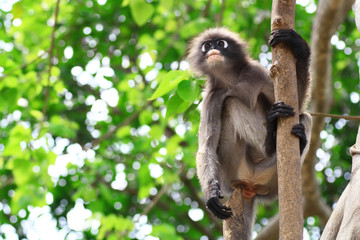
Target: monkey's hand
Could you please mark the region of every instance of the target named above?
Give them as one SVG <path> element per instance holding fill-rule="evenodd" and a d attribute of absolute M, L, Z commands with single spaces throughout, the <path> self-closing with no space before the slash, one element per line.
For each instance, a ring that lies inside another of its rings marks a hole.
<path fill-rule="evenodd" d="M 291 29 L 280 29 L 272 31 L 269 40 L 269 44 L 272 48 L 281 42 L 290 47 L 294 55 L 297 59 L 308 59 L 310 54 L 310 50 L 307 43 L 306 42 L 295 30 Z"/>
<path fill-rule="evenodd" d="M 224 206 L 220 201 L 218 197 L 212 197 L 207 201 L 206 205 L 209 210 L 217 217 L 221 219 L 226 219 L 232 216 L 231 208 Z"/>
<path fill-rule="evenodd" d="M 303 124 L 301 123 L 294 125 L 291 132 L 294 135 L 299 138 L 300 146 L 300 155 L 302 155 L 304 149 L 307 143 L 307 140 L 305 132 L 305 128 Z"/>
<path fill-rule="evenodd" d="M 221 203 L 219 199 L 225 198 L 224 197 L 220 189 L 220 187 L 218 181 L 211 181 L 211 187 L 209 197 L 206 204 L 207 208 L 217 217 L 221 219 L 226 219 L 232 216 L 231 208 L 225 206 Z"/>
<path fill-rule="evenodd" d="M 272 108 L 267 114 L 267 135 L 265 141 L 265 148 L 266 152 L 270 157 L 276 150 L 276 139 L 277 125 L 277 121 L 278 119 L 295 115 L 295 113 L 292 107 L 288 105 L 283 102 L 277 102 L 273 104 Z"/>

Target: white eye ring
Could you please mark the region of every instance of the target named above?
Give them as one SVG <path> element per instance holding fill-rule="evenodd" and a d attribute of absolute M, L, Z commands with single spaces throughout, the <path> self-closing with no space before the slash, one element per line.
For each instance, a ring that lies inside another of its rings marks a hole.
<path fill-rule="evenodd" d="M 221 47 L 226 48 L 228 47 L 228 42 L 225 40 L 219 40 L 217 43 L 217 45 Z"/>
<path fill-rule="evenodd" d="M 210 50 L 211 44 L 209 42 L 206 42 L 202 45 L 201 50 L 202 52 L 206 52 L 209 48 Z"/>

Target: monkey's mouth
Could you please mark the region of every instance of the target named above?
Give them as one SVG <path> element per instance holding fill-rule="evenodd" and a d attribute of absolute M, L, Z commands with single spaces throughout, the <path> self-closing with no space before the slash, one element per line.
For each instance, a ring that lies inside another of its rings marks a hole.
<path fill-rule="evenodd" d="M 207 57 L 207 62 L 211 64 L 215 64 L 219 62 L 222 62 L 223 61 L 223 57 L 221 53 L 217 50 L 212 50 L 208 52 Z"/>

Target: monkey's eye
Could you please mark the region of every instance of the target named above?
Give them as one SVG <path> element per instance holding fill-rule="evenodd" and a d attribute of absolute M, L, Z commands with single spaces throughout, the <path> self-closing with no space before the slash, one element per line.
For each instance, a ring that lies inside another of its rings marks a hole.
<path fill-rule="evenodd" d="M 207 42 L 203 44 L 201 50 L 202 52 L 206 52 L 207 51 L 211 48 L 211 44 L 208 42 Z"/>
<path fill-rule="evenodd" d="M 219 40 L 217 43 L 217 45 L 223 48 L 227 48 L 228 46 L 228 42 L 224 40 Z"/>

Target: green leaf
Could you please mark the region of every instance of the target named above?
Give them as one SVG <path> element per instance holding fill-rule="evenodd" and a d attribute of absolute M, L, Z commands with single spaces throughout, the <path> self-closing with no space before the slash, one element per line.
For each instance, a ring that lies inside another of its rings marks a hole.
<path fill-rule="evenodd" d="M 181 237 L 177 236 L 175 226 L 173 225 L 168 224 L 164 223 L 153 227 L 152 235 L 160 238 L 161 239 L 182 239 Z"/>
<path fill-rule="evenodd" d="M 10 88 L 14 88 L 18 86 L 19 82 L 18 84 L 18 80 L 17 78 L 13 76 L 8 76 L 10 77 L 7 77 L 3 79 L 4 83 L 4 85 Z"/>
<path fill-rule="evenodd" d="M 76 130 L 80 128 L 76 122 L 69 121 L 68 119 L 63 118 L 59 116 L 53 116 L 52 118 L 51 116 L 49 130 L 54 135 L 66 138 L 72 138 L 76 136 Z"/>
<path fill-rule="evenodd" d="M 32 116 L 39 121 L 43 119 L 43 115 L 41 111 L 33 109 L 31 110 L 30 111 L 30 115 Z"/>
<path fill-rule="evenodd" d="M 129 5 L 131 1 L 132 0 L 124 0 L 122 3 L 122 7 L 125 7 Z"/>
<path fill-rule="evenodd" d="M 121 139 L 125 137 L 130 135 L 130 133 L 131 127 L 129 126 L 124 126 L 117 130 L 116 135 L 117 138 Z"/>
<path fill-rule="evenodd" d="M 183 104 L 180 104 L 177 110 L 178 115 L 180 113 L 181 113 L 185 112 L 192 104 L 193 103 L 185 101 L 183 102 L 181 103 Z"/>
<path fill-rule="evenodd" d="M 148 3 L 144 0 L 132 0 L 130 3 L 130 7 L 132 16 L 134 19 L 137 25 L 140 26 L 144 25 L 149 18 L 153 15 L 155 9 L 154 8 L 150 3 Z"/>
<path fill-rule="evenodd" d="M 123 232 L 127 232 L 132 230 L 134 226 L 134 224 L 132 220 L 124 217 L 122 216 L 116 216 L 115 214 L 111 214 L 107 216 L 103 216 L 101 219 L 101 224 L 99 229 L 99 233 L 97 235 L 97 240 L 108 239 L 111 235 L 118 236 L 122 234 Z M 114 232 L 114 230 L 116 230 L 119 232 Z"/>
<path fill-rule="evenodd" d="M 196 81 L 192 81 L 188 80 L 182 82 L 178 85 L 177 92 L 182 99 L 189 102 L 193 102 L 196 98 L 198 95 L 200 91 L 200 88 L 197 82 Z"/>
<path fill-rule="evenodd" d="M 167 10 L 171 10 L 173 5 L 173 0 L 160 0 L 160 5 L 162 6 Z"/>
<path fill-rule="evenodd" d="M 167 104 L 166 109 L 166 118 L 168 118 L 173 115 L 176 114 L 179 107 L 179 106 L 185 101 L 176 94 L 172 96 L 171 96 Z"/>
<path fill-rule="evenodd" d="M 141 199 L 142 199 L 149 196 L 150 194 L 149 190 L 153 187 L 154 187 L 154 184 L 153 180 L 150 175 L 150 171 L 148 165 L 149 164 L 142 164 L 139 170 L 139 174 L 138 177 L 139 181 L 139 185 L 138 198 Z"/>
<path fill-rule="evenodd" d="M 175 135 L 171 137 L 167 142 L 167 146 L 166 147 L 168 156 L 169 155 L 175 155 L 180 147 L 180 143 L 182 140 L 180 136 L 179 135 Z"/>
<path fill-rule="evenodd" d="M 149 133 L 151 137 L 151 138 L 155 139 L 159 139 L 163 136 L 164 132 L 164 128 L 161 126 L 157 125 L 153 125 L 152 127 L 151 125 L 151 129 Z"/>
<path fill-rule="evenodd" d="M 178 84 L 184 80 L 188 79 L 190 76 L 189 72 L 187 71 L 174 70 L 169 72 L 168 72 L 161 81 L 159 86 L 151 97 L 150 100 L 153 100 L 157 98 L 162 96 L 172 90 L 176 87 L 178 86 Z"/>
<path fill-rule="evenodd" d="M 152 122 L 153 121 L 152 118 L 152 112 L 148 110 L 144 110 L 139 116 L 139 121 L 141 125 L 146 125 Z"/>
<path fill-rule="evenodd" d="M 29 139 L 32 139 L 31 133 L 31 129 L 29 128 L 23 128 L 25 127 L 20 124 L 16 126 L 11 130 L 9 139 L 2 154 L 4 156 L 22 156 L 24 155 L 24 151 L 22 151 L 20 144 L 22 142 L 27 142 L 31 140 Z"/>

